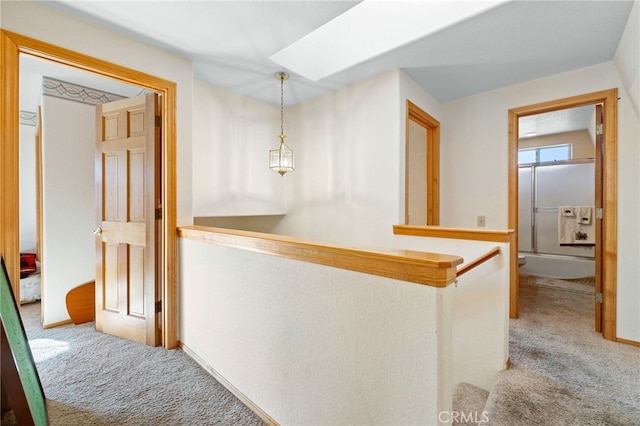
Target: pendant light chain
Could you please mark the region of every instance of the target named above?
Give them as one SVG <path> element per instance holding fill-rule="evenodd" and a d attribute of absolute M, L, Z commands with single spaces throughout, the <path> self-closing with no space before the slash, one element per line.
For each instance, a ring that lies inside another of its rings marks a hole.
<path fill-rule="evenodd" d="M 283 91 L 284 75 L 280 75 L 281 87 L 281 135 L 285 136 L 284 135 L 284 117 L 283 108 L 284 102 Z"/>

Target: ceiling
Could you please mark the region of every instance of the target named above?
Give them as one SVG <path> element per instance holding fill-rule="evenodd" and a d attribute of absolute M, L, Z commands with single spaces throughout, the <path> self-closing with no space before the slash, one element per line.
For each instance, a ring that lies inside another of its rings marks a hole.
<path fill-rule="evenodd" d="M 279 104 L 279 82 L 272 74 L 283 69 L 292 75 L 285 85 L 285 105 L 290 106 L 392 69 L 401 68 L 436 99 L 442 102 L 610 60 L 614 55 L 634 1 L 514 1 L 496 0 L 476 1 L 416 0 L 314 1 L 93 1 L 62 0 L 43 3 L 79 18 L 166 49 L 193 60 L 195 77 L 217 86 L 273 104 Z"/>
<path fill-rule="evenodd" d="M 568 109 L 558 110 L 540 114 L 527 116 L 519 118 L 519 138 L 525 138 L 534 137 L 589 129 L 590 125 L 595 130 L 595 108 L 593 104 L 588 106 L 578 107 Z"/>

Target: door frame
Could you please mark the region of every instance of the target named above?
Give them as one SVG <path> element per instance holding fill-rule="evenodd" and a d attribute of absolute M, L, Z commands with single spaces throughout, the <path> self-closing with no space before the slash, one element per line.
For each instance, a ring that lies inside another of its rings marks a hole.
<path fill-rule="evenodd" d="M 426 154 L 427 160 L 425 165 L 426 171 L 426 225 L 433 226 L 439 226 L 440 212 L 440 186 L 439 188 L 440 176 L 439 170 L 440 146 L 440 122 L 409 100 L 407 98 L 406 103 L 405 138 L 405 217 L 404 223 L 409 225 L 409 178 L 410 162 L 409 158 L 410 132 L 409 128 L 411 120 L 412 121 L 426 130 Z"/>
<path fill-rule="evenodd" d="M 15 33 L 0 29 L 1 62 L 0 73 L 0 134 L 4 135 L 0 143 L 0 253 L 4 258 L 11 281 L 15 287 L 19 286 L 19 99 L 19 58 L 21 53 L 44 59 L 157 92 L 161 95 L 163 129 L 161 143 L 161 177 L 163 212 L 160 249 L 162 299 L 162 346 L 170 350 L 178 346 L 177 331 L 177 250 L 176 227 L 177 214 L 176 133 L 175 112 L 177 84 L 170 81 Z"/>
<path fill-rule="evenodd" d="M 509 128 L 508 145 L 509 168 L 508 173 L 508 227 L 514 230 L 514 241 L 510 249 L 510 318 L 518 318 L 518 223 L 518 120 L 521 117 L 565 109 L 603 103 L 604 123 L 604 147 L 601 159 L 596 157 L 596 163 L 602 162 L 602 178 L 603 216 L 602 221 L 600 266 L 603 301 L 602 306 L 602 334 L 605 339 L 616 341 L 617 254 L 617 121 L 617 107 L 618 93 L 617 88 L 606 90 L 515 108 L 508 111 Z"/>

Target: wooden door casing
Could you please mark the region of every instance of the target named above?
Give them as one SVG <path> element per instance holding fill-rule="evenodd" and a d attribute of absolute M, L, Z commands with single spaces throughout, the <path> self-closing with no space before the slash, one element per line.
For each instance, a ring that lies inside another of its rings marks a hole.
<path fill-rule="evenodd" d="M 617 88 L 604 90 L 530 105 L 508 110 L 509 130 L 509 162 L 508 183 L 509 211 L 508 222 L 509 228 L 516 230 L 515 243 L 510 246 L 510 318 L 518 318 L 518 253 L 517 240 L 518 218 L 517 204 L 518 196 L 518 121 L 520 117 L 564 109 L 598 104 L 602 105 L 604 130 L 600 155 L 596 160 L 596 164 L 601 161 L 601 173 L 602 218 L 597 226 L 601 229 L 599 238 L 600 248 L 596 256 L 601 258 L 596 261 L 601 269 L 595 272 L 600 276 L 600 285 L 602 292 L 602 303 L 600 320 L 596 319 L 596 324 L 600 323 L 603 337 L 609 340 L 621 340 L 616 337 L 617 330 L 617 251 L 618 247 L 617 234 L 617 174 L 618 166 L 617 143 L 617 125 L 618 117 L 617 106 L 618 92 Z"/>

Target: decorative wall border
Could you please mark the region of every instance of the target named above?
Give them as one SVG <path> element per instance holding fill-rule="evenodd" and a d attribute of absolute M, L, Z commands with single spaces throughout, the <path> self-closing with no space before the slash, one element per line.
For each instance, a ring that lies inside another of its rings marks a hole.
<path fill-rule="evenodd" d="M 74 101 L 91 105 L 97 105 L 126 98 L 127 97 L 87 87 L 72 83 L 59 80 L 48 77 L 43 77 L 42 84 L 43 95 L 47 95 L 60 98 Z"/>
<path fill-rule="evenodd" d="M 19 113 L 19 124 L 22 125 L 34 126 L 35 128 L 37 121 L 37 113 L 35 112 L 20 110 Z"/>

